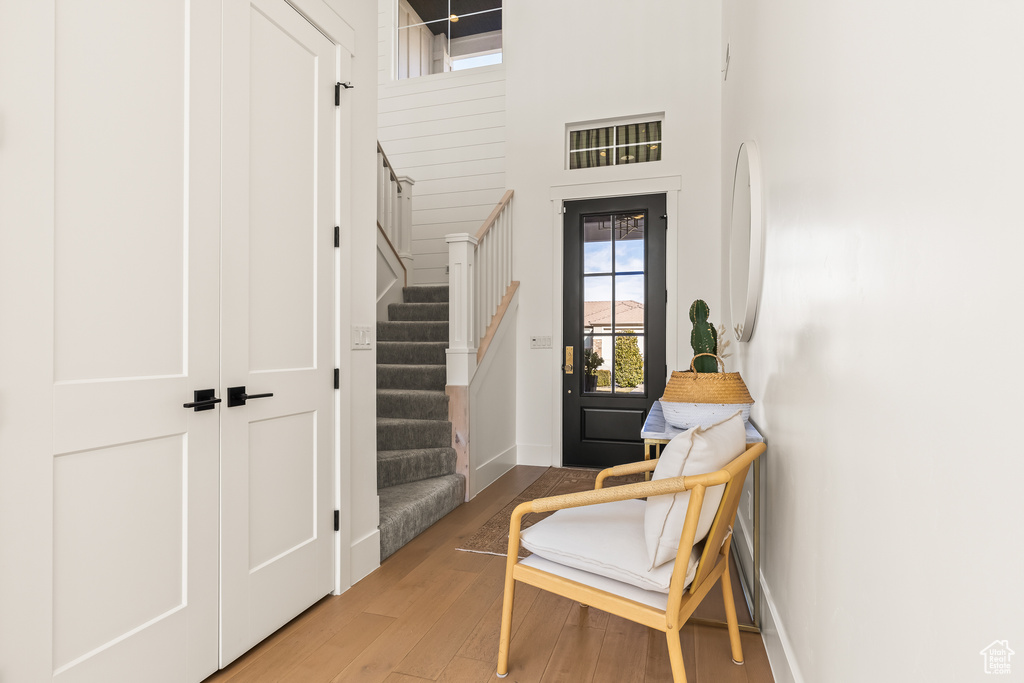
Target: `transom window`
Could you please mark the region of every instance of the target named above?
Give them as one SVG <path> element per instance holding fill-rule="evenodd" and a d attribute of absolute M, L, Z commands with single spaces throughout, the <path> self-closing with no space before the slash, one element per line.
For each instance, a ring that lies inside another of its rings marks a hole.
<path fill-rule="evenodd" d="M 658 161 L 662 159 L 662 119 L 653 117 L 638 119 L 603 122 L 599 125 L 590 124 L 572 124 L 568 126 L 568 154 L 567 165 L 569 169 L 585 168 Z"/>

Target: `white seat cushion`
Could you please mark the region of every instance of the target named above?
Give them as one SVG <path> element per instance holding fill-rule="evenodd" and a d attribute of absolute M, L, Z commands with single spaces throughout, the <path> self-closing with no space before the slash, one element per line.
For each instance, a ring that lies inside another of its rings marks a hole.
<path fill-rule="evenodd" d="M 710 473 L 721 469 L 746 450 L 745 422 L 739 409 L 734 415 L 708 428 L 696 427 L 677 435 L 663 449 L 651 480 Z M 655 570 L 675 558 L 683 528 L 691 492 L 687 492 L 649 497 L 646 506 L 644 529 L 649 569 Z M 696 531 L 695 544 L 704 539 L 709 532 L 724 492 L 725 484 L 706 489 Z"/>
<path fill-rule="evenodd" d="M 522 532 L 522 545 L 533 553 L 549 561 L 637 587 L 646 591 L 668 592 L 673 565 L 667 564 L 652 570 L 644 541 L 644 521 L 646 504 L 639 500 L 627 500 L 560 510 Z M 692 581 L 701 554 L 696 549 L 690 558 L 686 584 Z"/>
<path fill-rule="evenodd" d="M 546 559 L 536 553 L 524 559 L 518 564 L 532 567 L 610 593 L 662 610 L 666 609 L 668 596 L 666 592 L 644 590 L 635 586 L 554 562 Z"/>

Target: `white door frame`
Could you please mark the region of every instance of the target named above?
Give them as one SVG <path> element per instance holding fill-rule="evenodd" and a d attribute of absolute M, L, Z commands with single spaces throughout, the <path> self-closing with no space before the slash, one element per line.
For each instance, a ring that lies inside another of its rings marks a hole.
<path fill-rule="evenodd" d="M 334 573 L 334 594 L 339 594 L 350 585 L 350 564 L 344 554 L 351 551 L 351 477 L 342 477 L 342 473 L 350 470 L 351 451 L 342 437 L 348 432 L 349 420 L 348 402 L 343 400 L 342 391 L 335 391 L 334 478 L 334 509 L 341 511 L 340 530 L 335 534 Z M 324 0 L 286 0 L 294 9 L 329 39 L 342 49 L 337 51 L 336 72 L 342 82 L 351 77 L 352 63 L 343 63 L 343 51 L 356 58 L 356 31 Z M 352 102 L 343 93 L 340 107 L 336 108 L 337 144 L 336 157 L 338 190 L 336 194 L 335 220 L 343 235 L 350 232 L 352 224 L 351 207 L 351 193 L 352 185 L 351 164 L 342 164 L 342 146 L 352 142 Z M 335 249 L 335 365 L 343 375 L 349 374 L 341 352 L 342 340 L 346 338 L 342 333 L 342 250 L 349 247 L 343 244 L 341 249 Z"/>

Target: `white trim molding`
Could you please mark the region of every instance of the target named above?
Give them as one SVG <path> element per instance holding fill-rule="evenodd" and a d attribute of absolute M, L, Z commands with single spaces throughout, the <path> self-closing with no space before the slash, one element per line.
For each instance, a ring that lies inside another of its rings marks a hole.
<path fill-rule="evenodd" d="M 666 240 L 666 259 L 678 252 L 679 194 L 682 188 L 682 180 L 679 175 L 560 184 L 551 186 L 549 195 L 552 202 L 552 272 L 551 276 L 552 318 L 552 347 L 557 350 L 563 347 L 562 326 L 563 304 L 563 215 L 564 202 L 597 198 L 665 193 L 666 197 L 666 209 L 668 216 L 668 230 Z M 533 452 L 529 445 L 519 444 L 519 464 L 549 464 L 555 467 L 562 466 L 562 383 L 556 380 L 551 389 L 553 411 L 552 415 L 550 457 L 548 463 L 543 462 L 539 452 L 533 458 L 527 455 Z M 678 286 L 676 269 L 668 268 L 666 272 L 666 286 L 668 293 L 666 312 L 666 362 L 669 367 L 676 367 L 678 338 Z M 556 378 L 561 375 L 561 355 L 556 353 L 551 356 L 551 371 Z"/>

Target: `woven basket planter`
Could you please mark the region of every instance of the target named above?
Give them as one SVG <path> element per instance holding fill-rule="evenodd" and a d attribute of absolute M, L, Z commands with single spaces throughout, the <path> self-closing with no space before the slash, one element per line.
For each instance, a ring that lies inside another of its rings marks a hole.
<path fill-rule="evenodd" d="M 728 417 L 742 409 L 744 420 L 749 420 L 750 409 L 754 401 L 750 395 L 739 373 L 696 373 L 692 359 L 691 368 L 688 372 L 673 371 L 661 402 L 666 421 L 675 428 L 688 429 L 696 426 L 707 427 Z M 715 354 L 697 354 L 694 359 L 702 355 L 713 356 L 721 363 Z"/>

